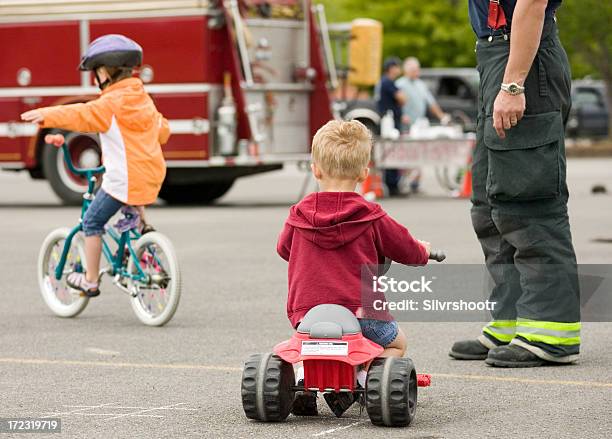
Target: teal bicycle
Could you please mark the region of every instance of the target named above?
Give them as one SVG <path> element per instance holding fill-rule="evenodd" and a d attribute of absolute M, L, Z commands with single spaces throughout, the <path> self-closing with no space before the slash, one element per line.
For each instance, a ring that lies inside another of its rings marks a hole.
<path fill-rule="evenodd" d="M 99 274 L 100 279 L 105 273 L 112 277 L 114 285 L 129 295 L 133 310 L 140 321 L 148 326 L 160 326 L 166 324 L 173 316 L 177 309 L 181 293 L 182 284 L 178 261 L 172 244 L 169 239 L 159 232 L 140 233 L 138 213 L 135 208 L 124 208 L 121 213 L 125 216 L 114 226 L 107 225 L 106 232 L 102 240 L 103 266 Z M 76 168 L 72 162 L 69 150 L 65 144 L 62 147 L 66 165 L 72 173 L 85 177 L 88 182 L 88 190 L 83 196 L 81 220 L 73 229 L 61 228 L 52 231 L 43 242 L 38 259 L 38 279 L 41 293 L 45 302 L 54 314 L 63 317 L 75 317 L 83 311 L 90 299 L 67 285 L 66 278 L 71 272 L 84 272 L 86 265 L 84 242 L 82 232 L 82 220 L 93 199 L 97 180 L 96 175 L 102 174 L 105 170 L 103 166 L 87 169 Z"/>

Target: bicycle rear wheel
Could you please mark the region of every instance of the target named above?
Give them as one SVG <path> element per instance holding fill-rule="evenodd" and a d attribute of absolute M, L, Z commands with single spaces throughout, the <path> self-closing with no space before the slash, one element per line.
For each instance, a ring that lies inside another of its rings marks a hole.
<path fill-rule="evenodd" d="M 43 243 L 39 254 L 37 270 L 37 275 L 41 294 L 45 302 L 53 313 L 61 317 L 74 317 L 81 313 L 88 304 L 89 298 L 81 296 L 67 285 L 66 280 L 68 274 L 72 272 L 85 272 L 85 253 L 82 238 L 78 234 L 73 238 L 67 257 L 62 277 L 58 280 L 55 276 L 55 271 L 60 259 L 66 239 L 70 232 L 68 228 L 61 228 L 53 231 L 47 236 Z"/>
<path fill-rule="evenodd" d="M 147 282 L 128 280 L 129 289 L 138 293 L 131 298 L 132 308 L 141 322 L 150 326 L 161 326 L 167 323 L 173 316 L 178 306 L 182 287 L 182 282 L 177 258 L 172 244 L 163 234 L 156 232 L 150 232 L 139 238 L 134 247 L 136 258 L 131 256 L 128 265 L 128 271 L 133 275 L 139 274 L 138 267 L 149 277 Z"/>

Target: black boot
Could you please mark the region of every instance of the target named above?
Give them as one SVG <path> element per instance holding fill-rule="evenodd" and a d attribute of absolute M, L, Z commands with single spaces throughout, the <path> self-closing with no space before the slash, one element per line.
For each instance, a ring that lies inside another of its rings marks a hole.
<path fill-rule="evenodd" d="M 460 360 L 485 360 L 489 351 L 489 348 L 476 339 L 471 340 L 466 340 L 455 342 L 450 350 L 449 355 L 454 358 Z"/>
<path fill-rule="evenodd" d="M 291 409 L 291 413 L 296 416 L 318 416 L 317 402 L 317 398 L 315 393 L 310 391 L 305 390 L 303 391 L 296 391 L 294 401 Z M 301 380 L 297 383 L 298 387 L 303 387 L 305 381 Z"/>
<path fill-rule="evenodd" d="M 486 364 L 497 367 L 521 368 L 532 367 L 536 367 L 544 365 L 546 362 L 528 350 L 516 345 L 510 344 L 508 345 L 495 347 L 489 351 L 488 356 L 485 361 Z"/>
<path fill-rule="evenodd" d="M 331 392 L 324 394 L 324 398 L 329 407 L 336 417 L 341 417 L 344 412 L 349 409 L 351 405 L 355 402 L 355 395 L 351 392 Z"/>

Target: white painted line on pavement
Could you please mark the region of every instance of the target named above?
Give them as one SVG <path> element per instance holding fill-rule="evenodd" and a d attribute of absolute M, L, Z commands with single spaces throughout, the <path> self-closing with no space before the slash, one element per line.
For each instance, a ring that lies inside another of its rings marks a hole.
<path fill-rule="evenodd" d="M 139 410 L 139 411 L 122 414 L 117 415 L 112 417 L 106 418 L 106 420 L 112 420 L 121 418 L 126 417 L 137 416 L 147 412 L 159 410 L 165 410 L 172 409 L 176 406 L 183 405 L 186 403 L 175 403 L 177 404 L 172 404 L 167 406 L 157 407 L 147 409 Z"/>
<path fill-rule="evenodd" d="M 116 356 L 120 354 L 120 352 L 111 350 L 107 350 L 93 347 L 90 347 L 85 349 L 86 352 L 96 354 L 108 356 Z"/>
<path fill-rule="evenodd" d="M 228 372 L 242 372 L 242 368 L 229 366 L 222 366 L 198 364 L 137 363 L 100 361 L 66 360 L 38 359 L 34 358 L 0 358 L 0 363 L 11 364 L 54 365 L 63 365 L 97 367 L 136 368 L 202 370 Z M 505 377 L 480 375 L 437 373 L 430 373 L 433 377 L 465 379 L 483 381 L 497 381 L 533 384 L 559 385 L 612 388 L 612 382 L 588 381 L 566 380 L 557 380 L 535 379 L 516 377 Z"/>
<path fill-rule="evenodd" d="M 110 408 L 117 409 L 149 409 L 150 407 L 125 406 L 113 406 Z M 98 406 L 84 405 L 64 405 L 64 407 L 85 407 L 94 408 Z M 174 410 L 194 411 L 198 411 L 198 409 L 188 408 L 183 408 L 175 407 L 171 409 Z"/>
<path fill-rule="evenodd" d="M 312 435 L 314 437 L 318 437 L 333 433 L 353 427 L 364 423 L 369 421 L 362 421 L 354 422 L 345 426 L 330 429 L 319 432 Z"/>
<path fill-rule="evenodd" d="M 554 380 L 524 378 L 516 377 L 504 377 L 462 374 L 431 373 L 432 377 L 467 379 L 483 381 L 497 381 L 533 384 L 565 385 L 574 386 L 597 387 L 608 387 L 612 388 L 612 383 L 591 381 Z"/>
<path fill-rule="evenodd" d="M 118 414 L 116 413 L 71 413 L 71 415 L 86 416 L 115 416 Z M 140 414 L 129 414 L 129 416 L 140 417 L 149 417 L 160 418 L 164 418 L 164 416 L 162 415 Z M 111 407 L 114 408 L 116 407 Z"/>
<path fill-rule="evenodd" d="M 49 415 L 44 416 L 41 418 L 49 418 L 58 416 L 79 414 L 79 412 L 81 412 L 85 410 L 89 410 L 94 408 L 98 408 L 105 407 L 115 404 L 113 403 L 107 403 L 99 405 L 96 406 L 84 407 L 66 412 L 59 412 L 53 413 Z"/>
<path fill-rule="evenodd" d="M 204 365 L 198 364 L 177 364 L 155 363 L 137 363 L 115 362 L 94 361 L 74 360 L 58 360 L 46 359 L 24 358 L 0 358 L 0 363 L 17 364 L 52 365 L 63 365 L 82 366 L 105 367 L 128 368 L 148 368 L 171 369 L 182 369 L 203 370 L 216 371 L 235 372 L 242 371 L 242 368 L 227 366 Z"/>
<path fill-rule="evenodd" d="M 199 409 L 176 407 L 186 403 L 177 403 L 165 406 L 157 407 L 134 407 L 117 405 L 117 403 L 107 403 L 100 405 L 62 405 L 64 407 L 77 409 L 61 412 L 57 412 L 44 416 L 44 418 L 60 416 L 78 416 L 105 417 L 105 420 L 117 419 L 127 417 L 137 417 L 160 418 L 166 417 L 160 414 L 152 414 L 148 412 L 163 410 L 174 411 L 184 410 L 185 411 L 196 411 Z M 126 413 L 97 413 L 91 411 L 97 408 L 109 409 L 112 411 L 129 409 L 130 410 L 136 410 Z M 83 411 L 89 411 L 87 414 Z"/>

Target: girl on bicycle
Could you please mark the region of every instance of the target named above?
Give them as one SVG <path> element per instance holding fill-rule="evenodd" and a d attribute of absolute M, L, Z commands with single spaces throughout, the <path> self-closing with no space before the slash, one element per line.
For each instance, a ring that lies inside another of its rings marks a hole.
<path fill-rule="evenodd" d="M 73 131 L 99 133 L 105 172 L 100 190 L 85 214 L 82 224 L 85 239 L 86 273 L 71 273 L 67 279 L 68 285 L 90 298 L 99 295 L 99 279 L 101 248 L 101 238 L 106 223 L 124 205 L 136 206 L 142 214 L 144 206 L 155 202 L 165 176 L 166 168 L 160 144 L 166 143 L 170 134 L 167 120 L 158 112 L 151 98 L 145 91 L 139 78 L 132 77 L 133 69 L 142 63 L 143 49 L 134 41 L 122 35 L 111 34 L 100 37 L 91 43 L 81 61 L 78 69 L 93 72 L 101 92 L 100 97 L 90 102 L 41 108 L 25 112 L 21 116 L 22 120 L 38 124 L 43 128 L 58 128 Z M 61 146 L 63 138 L 50 139 L 57 146 Z"/>

